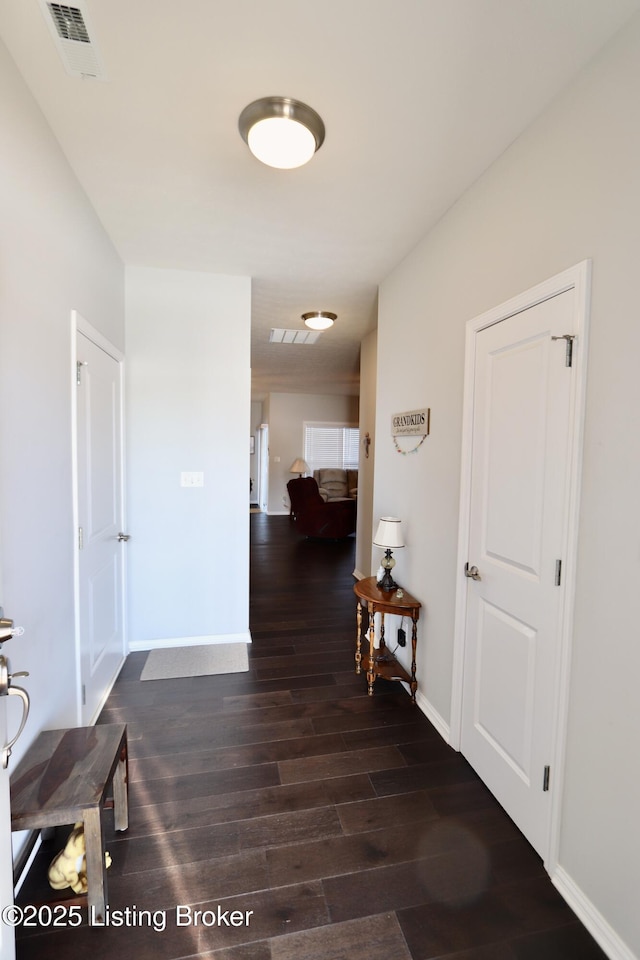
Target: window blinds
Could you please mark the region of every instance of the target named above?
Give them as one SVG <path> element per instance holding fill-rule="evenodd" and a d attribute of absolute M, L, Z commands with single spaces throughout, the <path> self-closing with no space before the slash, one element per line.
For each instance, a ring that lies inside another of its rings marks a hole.
<path fill-rule="evenodd" d="M 304 458 L 307 462 L 311 471 L 323 467 L 330 467 L 346 469 L 357 469 L 359 458 L 359 429 L 348 424 L 325 423 L 304 423 Z"/>

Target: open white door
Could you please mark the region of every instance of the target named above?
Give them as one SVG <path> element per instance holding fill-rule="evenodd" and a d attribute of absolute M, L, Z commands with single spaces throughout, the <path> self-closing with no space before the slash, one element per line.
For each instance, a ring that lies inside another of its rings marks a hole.
<path fill-rule="evenodd" d="M 269 429 L 267 424 L 261 424 L 259 431 L 259 455 L 260 459 L 259 478 L 259 505 L 262 512 L 268 513 L 268 487 L 269 465 L 269 442 L 268 435 Z"/>
<path fill-rule="evenodd" d="M 77 614 L 82 701 L 81 722 L 86 725 L 94 721 L 116 677 L 124 658 L 124 552 L 128 538 L 123 529 L 122 430 L 122 359 L 116 351 L 96 342 L 86 333 L 78 330 L 76 340 L 77 356 L 76 396 L 77 400 L 76 474 L 77 480 Z"/>
<path fill-rule="evenodd" d="M 0 910 L 4 911 L 5 908 L 13 903 L 13 876 L 9 779 L 9 771 L 0 767 Z M 13 928 L 0 919 L 0 957 L 10 960 L 15 959 L 15 936 Z M 6 698 L 0 698 L 0 747 L 8 742 L 7 727 Z M 2 605 L 3 582 L 2 577 L 2 541 L 0 532 L 0 617 L 4 616 Z M 0 631 L 0 642 L 8 633 L 8 629 L 4 634 Z"/>
<path fill-rule="evenodd" d="M 11 920 L 13 915 L 11 909 L 14 900 L 9 778 L 10 750 L 7 746 L 18 738 L 27 719 L 29 704 L 27 693 L 13 685 L 6 650 L 3 646 L 4 641 L 11 638 L 13 625 L 11 619 L 5 616 L 2 605 L 2 543 L 0 539 L 0 950 L 1 960 L 15 960 L 15 934 Z M 8 733 L 7 706 L 10 699 L 15 700 L 21 699 L 22 717 L 14 710 L 10 711 L 12 731 Z M 9 697 L 10 689 L 14 693 L 18 692 L 21 698 Z"/>
<path fill-rule="evenodd" d="M 9 771 L 0 768 L 0 908 L 3 918 L 0 922 L 0 956 L 5 960 L 13 960 L 15 956 L 15 936 L 13 927 L 4 922 L 5 916 L 4 912 L 13 902 L 13 877 L 10 808 L 9 783 Z M 0 746 L 7 743 L 7 724 L 6 697 L 0 697 Z"/>
<path fill-rule="evenodd" d="M 553 804 L 561 770 L 563 698 L 566 694 L 575 551 L 571 528 L 576 509 L 577 460 L 581 425 L 577 412 L 580 381 L 578 351 L 583 355 L 586 339 L 580 331 L 580 307 L 584 292 L 561 282 L 544 298 L 508 306 L 474 331 L 469 388 L 469 472 L 463 484 L 468 501 L 461 519 L 461 614 L 459 628 L 463 637 L 463 677 L 460 749 L 544 860 L 550 855 Z"/>

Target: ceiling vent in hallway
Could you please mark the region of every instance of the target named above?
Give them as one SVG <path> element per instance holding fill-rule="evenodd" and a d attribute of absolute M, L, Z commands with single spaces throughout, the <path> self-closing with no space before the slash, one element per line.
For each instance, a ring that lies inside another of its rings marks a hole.
<path fill-rule="evenodd" d="M 292 329 L 286 329 L 272 328 L 270 332 L 269 341 L 272 343 L 277 343 L 310 344 L 315 343 L 320 335 L 319 331 Z"/>
<path fill-rule="evenodd" d="M 71 5 L 40 0 L 40 5 L 60 56 L 68 74 L 75 77 L 106 80 L 107 78 L 91 30 L 88 12 L 83 2 L 77 2 Z"/>

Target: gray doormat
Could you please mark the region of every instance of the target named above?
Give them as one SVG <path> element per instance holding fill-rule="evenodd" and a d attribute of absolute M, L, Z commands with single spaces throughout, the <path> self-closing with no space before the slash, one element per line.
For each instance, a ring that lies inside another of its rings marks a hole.
<path fill-rule="evenodd" d="M 248 672 L 248 660 L 247 643 L 223 643 L 189 647 L 155 649 L 149 652 L 141 677 L 143 681 L 149 680 L 168 679 L 241 672 Z"/>

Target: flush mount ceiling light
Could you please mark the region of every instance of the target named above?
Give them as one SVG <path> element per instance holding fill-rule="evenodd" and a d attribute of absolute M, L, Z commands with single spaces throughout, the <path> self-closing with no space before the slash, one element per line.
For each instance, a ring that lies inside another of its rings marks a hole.
<path fill-rule="evenodd" d="M 313 311 L 302 314 L 302 318 L 306 326 L 314 330 L 325 330 L 332 326 L 337 318 L 337 314 L 326 311 Z"/>
<path fill-rule="evenodd" d="M 283 97 L 267 97 L 255 101 L 244 108 L 239 118 L 239 132 L 256 158 L 267 165 L 282 169 L 292 169 L 308 162 L 324 142 L 325 128 L 322 119 L 312 108 L 297 100 Z"/>

